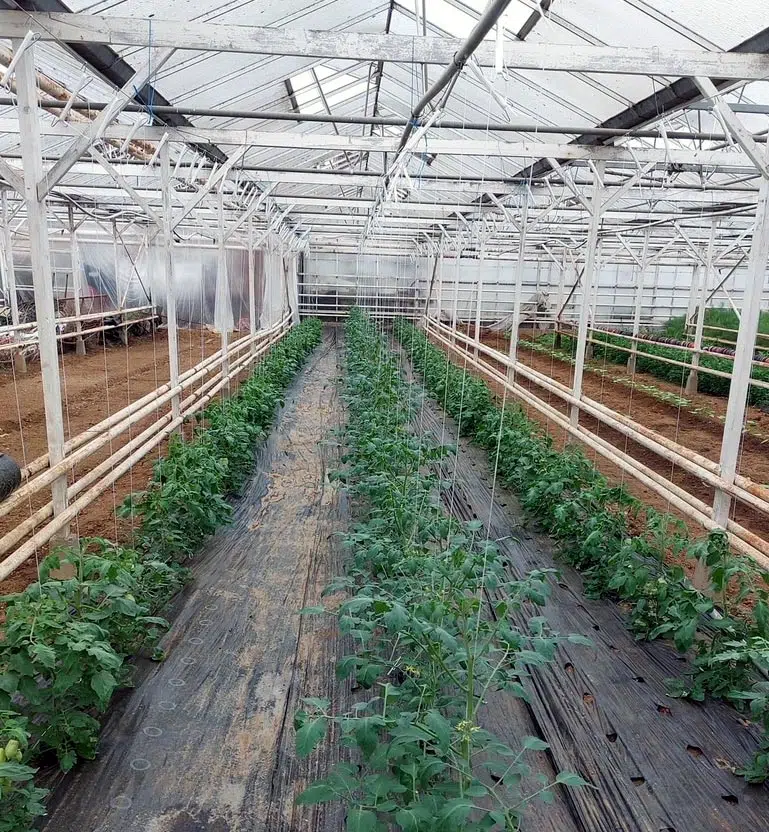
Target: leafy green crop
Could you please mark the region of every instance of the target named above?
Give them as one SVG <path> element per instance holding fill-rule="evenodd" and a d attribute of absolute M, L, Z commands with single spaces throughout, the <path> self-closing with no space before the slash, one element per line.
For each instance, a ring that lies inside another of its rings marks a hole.
<path fill-rule="evenodd" d="M 584 573 L 586 589 L 593 594 L 614 597 L 628 606 L 630 627 L 638 639 L 670 638 L 679 652 L 695 651 L 694 669 L 689 677 L 671 683 L 674 694 L 702 700 L 706 695 L 725 698 L 739 707 L 748 701 L 753 716 L 769 731 L 769 696 L 763 683 L 756 683 L 755 665 L 769 672 L 769 651 L 761 648 L 769 639 L 769 608 L 766 589 L 756 584 L 768 577 L 749 562 L 731 554 L 725 534 L 716 531 L 703 540 L 689 541 L 683 524 L 644 505 L 623 488 L 611 486 L 576 446 L 568 445 L 559 452 L 517 405 L 506 404 L 504 412 L 497 406 L 486 384 L 453 364 L 413 325 L 401 319 L 396 325 L 397 334 L 432 395 L 459 423 L 461 429 L 489 450 L 502 480 L 519 494 L 522 505 L 561 545 L 564 558 Z M 677 562 L 686 557 L 702 561 L 708 570 L 712 595 L 702 595 L 687 581 L 683 567 L 666 562 L 671 555 Z M 745 773 L 754 783 L 769 778 L 769 739 L 765 735 L 761 749 Z M 737 606 L 750 592 L 756 597 L 751 619 L 737 614 Z"/>
<path fill-rule="evenodd" d="M 28 764 L 29 752 L 29 734 L 27 730 L 27 720 L 10 710 L 0 711 L 0 808 L 0 832 L 30 832 L 35 819 L 45 814 L 43 801 L 47 793 L 45 789 L 35 788 L 33 781 L 36 770 Z"/>
<path fill-rule="evenodd" d="M 321 325 L 317 319 L 310 319 L 288 333 L 283 340 L 271 349 L 256 371 L 241 387 L 236 395 L 210 404 L 201 417 L 193 440 L 184 443 L 179 436 L 173 437 L 166 457 L 155 464 L 152 479 L 146 491 L 131 495 L 120 509 L 121 515 L 137 517 L 140 522 L 136 537 L 137 547 L 160 560 L 183 562 L 192 556 L 203 540 L 231 518 L 231 506 L 224 497 L 239 488 L 250 472 L 253 462 L 255 444 L 264 436 L 282 399 L 284 388 L 294 376 L 308 354 L 320 341 Z"/>
<path fill-rule="evenodd" d="M 352 498 L 358 522 L 345 539 L 350 554 L 347 575 L 328 586 L 326 593 L 346 592 L 348 598 L 331 614 L 319 606 L 304 612 L 336 615 L 339 629 L 357 645 L 354 653 L 341 659 L 336 672 L 374 694 L 345 714 L 333 714 L 327 700 L 309 699 L 295 717 L 298 755 L 307 756 L 326 735 L 330 723 L 335 723 L 346 747 L 355 750 L 354 761 L 338 764 L 329 776 L 311 785 L 298 799 L 302 804 L 341 800 L 348 806 L 347 829 L 455 830 L 518 829 L 526 804 L 535 797 L 550 801 L 554 784 L 587 785 L 580 776 L 562 771 L 553 783 L 533 777 L 525 755 L 549 747 L 540 738 L 528 737 L 514 750 L 478 725 L 478 712 L 489 691 L 504 690 L 523 698 L 528 671 L 552 660 L 560 640 L 590 643 L 581 636 L 562 637 L 549 631 L 546 619 L 536 613 L 548 595 L 547 572 L 534 572 L 521 581 L 509 579 L 496 546 L 485 539 L 481 522 L 462 523 L 446 515 L 439 501 L 440 482 L 427 466 L 448 451 L 409 431 L 417 391 L 402 380 L 397 363 L 371 322 L 354 309 L 347 326 L 346 393 L 348 419 L 344 468 L 336 475 Z"/>
<path fill-rule="evenodd" d="M 660 357 L 690 364 L 692 353 L 674 345 L 639 341 L 636 362 L 637 371 L 647 373 L 681 387 L 685 384 L 689 372 L 689 368 L 654 359 Z M 630 341 L 625 337 L 603 333 L 594 333 L 593 354 L 595 359 L 606 360 L 612 363 L 623 365 L 627 363 L 629 353 L 616 347 L 630 348 Z M 698 392 L 724 397 L 729 395 L 730 379 L 702 372 L 698 378 Z M 726 373 L 732 373 L 733 360 L 713 354 L 704 353 L 700 357 L 700 366 Z M 748 396 L 748 404 L 764 407 L 769 406 L 769 389 L 751 385 Z M 769 383 L 769 366 L 754 366 L 750 377 Z M 573 353 L 576 345 L 575 339 L 567 335 L 562 335 L 562 348 L 568 353 Z M 552 339 L 552 335 L 545 335 L 543 339 Z"/>
<path fill-rule="evenodd" d="M 726 308 L 712 307 L 705 310 L 703 337 L 703 342 L 718 344 L 726 340 L 736 345 L 739 318 L 732 309 Z M 663 335 L 683 341 L 691 341 L 693 328 L 686 329 L 686 314 L 668 319 L 663 328 Z M 757 346 L 761 348 L 769 348 L 769 314 L 762 310 L 759 319 Z"/>

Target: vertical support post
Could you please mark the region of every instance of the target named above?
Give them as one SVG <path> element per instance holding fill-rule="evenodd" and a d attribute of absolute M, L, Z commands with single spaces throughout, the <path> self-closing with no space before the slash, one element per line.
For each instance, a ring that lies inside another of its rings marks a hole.
<path fill-rule="evenodd" d="M 17 288 L 16 284 L 12 237 L 8 212 L 7 190 L 3 189 L 2 194 L 3 250 L 7 288 L 11 310 L 11 320 L 13 325 L 17 327 L 20 322 Z M 24 374 L 27 370 L 26 360 L 23 350 L 18 350 L 13 353 L 13 365 L 16 373 Z"/>
<path fill-rule="evenodd" d="M 24 197 L 26 208 L 39 345 L 49 462 L 53 467 L 64 459 L 64 428 L 54 302 L 53 279 L 45 201 L 39 201 L 37 187 L 44 175 L 41 148 L 37 83 L 34 60 L 35 48 L 32 43 L 21 53 L 16 69 L 20 138 L 24 178 Z M 51 486 L 54 518 L 67 508 L 67 475 L 55 479 Z M 67 525 L 61 530 L 60 537 L 68 538 L 69 530 Z M 14 41 L 14 50 L 20 47 L 19 41 Z"/>
<path fill-rule="evenodd" d="M 162 194 L 163 200 L 164 279 L 168 337 L 169 365 L 169 380 L 172 387 L 176 387 L 179 382 L 179 359 L 173 250 L 171 178 L 168 142 L 164 142 L 160 149 Z M 180 397 L 177 393 L 171 398 L 172 415 L 175 420 L 180 415 Z"/>
<path fill-rule="evenodd" d="M 248 297 L 249 319 L 249 332 L 251 340 L 251 351 L 252 355 L 256 353 L 256 343 L 255 339 L 257 327 L 256 317 L 255 286 L 254 252 L 253 243 L 253 227 L 252 218 L 249 216 L 248 223 Z"/>
<path fill-rule="evenodd" d="M 599 291 L 601 276 L 601 254 L 600 239 L 596 240 L 595 260 L 593 269 L 594 273 L 593 288 L 592 298 L 589 306 L 588 315 L 588 335 L 596 327 L 598 315 L 598 305 Z M 585 349 L 585 360 L 593 360 L 594 347 L 592 343 L 587 342 Z"/>
<path fill-rule="evenodd" d="M 486 250 L 485 239 L 481 243 L 479 261 L 479 265 L 477 285 L 477 291 L 474 338 L 475 344 L 473 352 L 474 357 L 477 361 L 479 355 L 478 344 L 480 341 L 480 333 L 481 313 L 483 290 L 483 272 L 485 265 L 485 252 Z"/>
<path fill-rule="evenodd" d="M 454 292 L 452 313 L 451 326 L 456 333 L 458 316 L 459 296 L 460 274 L 460 269 L 461 251 L 458 247 L 455 262 L 455 273 Z"/>
<path fill-rule="evenodd" d="M 554 347 L 560 350 L 562 346 L 561 325 L 562 308 L 564 305 L 564 300 L 565 286 L 567 267 L 567 255 L 565 247 L 562 254 L 562 269 L 561 267 L 556 306 L 556 315 L 554 321 L 555 334 L 554 341 Z"/>
<path fill-rule="evenodd" d="M 113 257 L 115 277 L 115 286 L 118 297 L 118 308 L 122 311 L 122 294 L 120 290 L 120 258 L 117 227 L 117 220 L 112 220 L 113 246 Z M 127 327 L 118 327 L 118 335 L 121 342 L 124 346 L 128 346 L 128 340 Z M 123 322 L 123 316 L 119 315 L 120 322 Z"/>
<path fill-rule="evenodd" d="M 698 369 L 700 362 L 700 352 L 702 348 L 705 314 L 707 302 L 708 288 L 711 285 L 714 267 L 714 243 L 716 231 L 716 223 L 714 219 L 711 224 L 711 231 L 707 250 L 706 267 L 700 270 L 699 300 L 697 312 L 694 346 L 696 351 L 692 353 L 691 368 L 685 386 L 685 392 L 689 395 L 696 393 L 698 386 Z"/>
<path fill-rule="evenodd" d="M 528 217 L 528 191 L 524 197 L 521 213 L 519 246 L 516 264 L 514 302 L 508 354 L 511 364 L 508 368 L 507 379 L 512 384 L 515 380 L 515 366 L 517 362 L 517 348 L 519 335 L 523 289 L 523 276 L 525 264 L 525 252 Z"/>
<path fill-rule="evenodd" d="M 591 293 L 594 279 L 598 244 L 598 234 L 600 226 L 604 188 L 603 181 L 605 162 L 596 162 L 593 174 L 593 197 L 591 201 L 592 212 L 588 236 L 585 266 L 582 278 L 582 300 L 579 319 L 572 396 L 579 401 L 581 397 L 586 353 Z M 579 421 L 579 405 L 572 404 L 570 414 L 571 424 L 576 427 Z"/>
<path fill-rule="evenodd" d="M 218 306 L 230 302 L 230 296 L 227 277 L 226 265 L 224 206 L 224 193 L 220 188 L 218 206 L 218 234 L 217 257 L 216 297 Z M 229 396 L 230 392 L 229 371 L 229 315 L 223 315 L 224 310 L 223 305 L 220 310 L 221 342 L 222 359 L 221 364 L 222 378 L 226 380 L 222 390 L 223 396 Z"/>
<path fill-rule="evenodd" d="M 702 267 L 698 264 L 693 267 L 692 280 L 688 302 L 685 323 L 685 329 L 687 332 L 695 313 L 697 306 L 698 291 L 700 284 Z"/>
<path fill-rule="evenodd" d="M 77 338 L 75 342 L 77 356 L 84 356 L 86 352 L 85 343 L 82 334 L 82 323 L 79 319 L 81 314 L 82 284 L 82 266 L 77 238 L 73 205 L 68 205 L 68 217 L 70 233 L 70 246 L 74 304 L 75 315 L 78 319 L 76 323 Z"/>
<path fill-rule="evenodd" d="M 436 256 L 438 257 L 438 265 L 436 298 L 437 302 L 436 319 L 440 322 L 442 313 L 443 289 L 443 248 L 442 241 L 439 250 Z"/>
<path fill-rule="evenodd" d="M 632 334 L 631 351 L 627 361 L 627 367 L 628 371 L 631 375 L 635 373 L 636 367 L 638 338 L 640 331 L 640 327 L 643 304 L 643 293 L 648 256 L 649 232 L 648 227 L 645 232 L 640 268 L 638 267 L 636 283 L 636 289 L 633 324 Z"/>
<path fill-rule="evenodd" d="M 748 264 L 745 292 L 737 340 L 720 456 L 720 476 L 729 484 L 734 482 L 744 421 L 762 297 L 766 276 L 767 261 L 769 257 L 769 179 L 763 178 L 760 184 L 755 223 Z M 731 505 L 731 496 L 724 491 L 717 489 L 713 506 L 713 519 L 720 527 L 725 527 Z"/>

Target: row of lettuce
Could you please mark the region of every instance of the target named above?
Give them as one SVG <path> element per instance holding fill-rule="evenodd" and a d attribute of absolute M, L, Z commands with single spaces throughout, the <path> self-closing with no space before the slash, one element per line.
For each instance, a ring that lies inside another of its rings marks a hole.
<path fill-rule="evenodd" d="M 686 383 L 693 353 L 686 349 L 668 344 L 641 341 L 638 345 L 636 364 L 637 371 L 647 373 L 681 387 Z M 619 334 L 593 333 L 593 355 L 596 360 L 604 360 L 614 364 L 625 365 L 628 359 L 631 343 L 628 337 Z M 698 392 L 723 397 L 729 397 L 730 379 L 701 371 L 698 376 Z M 725 357 L 720 357 L 716 354 L 705 353 L 700 356 L 700 367 L 730 374 L 733 368 L 733 361 Z M 769 408 L 769 389 L 750 385 L 747 403 L 758 407 Z M 751 378 L 769 383 L 769 366 L 753 365 Z M 576 349 L 576 339 L 569 335 L 561 334 L 561 349 L 573 356 Z M 548 334 L 540 337 L 540 341 L 552 347 L 554 335 Z M 688 366 L 680 366 L 661 359 L 666 359 L 681 362 Z"/>
<path fill-rule="evenodd" d="M 559 543 L 565 559 L 584 574 L 586 589 L 593 595 L 614 597 L 629 609 L 629 626 L 638 639 L 669 638 L 680 652 L 693 654 L 693 672 L 671 682 L 671 693 L 700 701 L 708 697 L 723 698 L 751 715 L 763 731 L 758 751 L 740 772 L 751 782 L 762 782 L 769 777 L 769 684 L 756 674 L 756 667 L 769 672 L 769 607 L 765 586 L 768 578 L 751 564 L 732 555 L 725 535 L 717 532 L 702 540 L 690 540 L 683 525 L 641 503 L 623 488 L 611 485 L 577 447 L 568 445 L 560 451 L 517 405 L 499 406 L 487 384 L 454 364 L 412 324 L 399 320 L 395 331 L 422 377 L 427 390 L 459 423 L 461 432 L 486 447 L 501 479 L 517 492 L 526 511 Z M 707 566 L 711 593 L 705 596 L 692 588 L 681 565 L 686 558 L 702 560 Z M 749 594 L 753 603 L 749 614 L 742 603 Z"/>
<path fill-rule="evenodd" d="M 410 429 L 422 389 L 403 381 L 398 362 L 371 321 L 354 309 L 346 329 L 345 403 L 348 417 L 343 464 L 337 475 L 351 497 L 356 523 L 346 535 L 347 573 L 328 586 L 327 594 L 345 593 L 346 599 L 304 612 L 335 616 L 353 651 L 339 660 L 337 674 L 341 679 L 352 677 L 363 692 L 349 712 L 336 713 L 326 699 L 309 699 L 295 717 L 298 754 L 307 757 L 331 729 L 351 754 L 323 779 L 311 784 L 298 800 L 306 804 L 339 801 L 346 806 L 348 832 L 388 828 L 414 832 L 518 828 L 527 803 L 535 798 L 552 799 L 553 785 L 580 786 L 585 782 L 576 774 L 561 771 L 552 782 L 532 774 L 529 753 L 548 748 L 539 737 L 522 737 L 520 747 L 512 748 L 479 725 L 478 711 L 488 690 L 505 690 L 522 697 L 528 668 L 550 661 L 562 636 L 552 633 L 540 611 L 548 592 L 548 574 L 535 571 L 522 580 L 509 580 L 496 546 L 486 539 L 481 522 L 462 523 L 446 513 L 441 504 L 442 481 L 432 469 L 449 450 Z M 578 635 L 567 637 L 582 644 L 589 641 Z"/>
<path fill-rule="evenodd" d="M 166 456 L 155 464 L 147 491 L 132 495 L 119 511 L 137 524 L 131 546 L 118 545 L 100 538 L 79 540 L 78 545 L 47 557 L 39 569 L 39 580 L 21 593 L 3 598 L 6 618 L 0 652 L 0 832 L 24 832 L 43 811 L 44 790 L 35 786 L 35 762 L 54 754 L 64 772 L 70 770 L 79 758 L 90 759 L 95 756 L 100 728 L 99 719 L 117 689 L 131 684 L 133 656 L 148 655 L 161 659 L 157 645 L 168 623 L 159 615 L 189 576 L 188 564 L 202 540 L 231 518 L 232 508 L 226 497 L 242 485 L 253 466 L 255 445 L 267 432 L 286 387 L 321 337 L 321 322 L 310 319 L 288 333 L 267 355 L 233 397 L 214 400 L 198 418 L 190 441 L 173 435 Z"/>

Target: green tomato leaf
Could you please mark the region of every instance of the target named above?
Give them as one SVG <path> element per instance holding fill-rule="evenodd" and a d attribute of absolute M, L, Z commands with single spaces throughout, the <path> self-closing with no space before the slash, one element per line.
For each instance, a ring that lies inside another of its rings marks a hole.
<path fill-rule="evenodd" d="M 350 811 L 347 818 L 346 827 L 346 832 L 375 832 L 377 825 L 377 818 L 374 812 L 357 807 L 353 807 Z"/>
<path fill-rule="evenodd" d="M 296 747 L 298 756 L 301 758 L 307 757 L 325 737 L 327 728 L 327 718 L 322 716 L 315 719 L 308 720 L 296 731 Z"/>
<path fill-rule="evenodd" d="M 96 694 L 101 704 L 106 705 L 109 701 L 115 688 L 117 687 L 117 682 L 114 676 L 108 670 L 100 670 L 91 677 L 90 685 L 92 689 Z"/>

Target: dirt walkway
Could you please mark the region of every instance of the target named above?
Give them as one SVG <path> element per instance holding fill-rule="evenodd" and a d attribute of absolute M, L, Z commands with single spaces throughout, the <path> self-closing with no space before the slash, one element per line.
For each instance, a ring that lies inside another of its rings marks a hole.
<path fill-rule="evenodd" d="M 337 808 L 294 806 L 295 797 L 308 780 L 320 775 L 339 748 L 330 742 L 308 762 L 296 760 L 292 716 L 304 696 L 326 696 L 335 700 L 335 711 L 343 710 L 334 668 L 340 646 L 333 622 L 297 616 L 301 607 L 319 603 L 321 588 L 341 569 L 335 532 L 343 527 L 344 508 L 338 491 L 330 486 L 327 475 L 337 456 L 334 442 L 323 442 L 340 423 L 341 411 L 335 384 L 338 351 L 329 335 L 291 391 L 278 424 L 260 457 L 258 470 L 237 507 L 234 523 L 215 536 L 197 561 L 194 578 L 164 645 L 169 658 L 150 669 L 140 686 L 128 693 L 107 720 L 96 762 L 83 765 L 58 788 L 45 827 L 50 832 L 282 832 L 340 830 L 344 824 Z"/>

